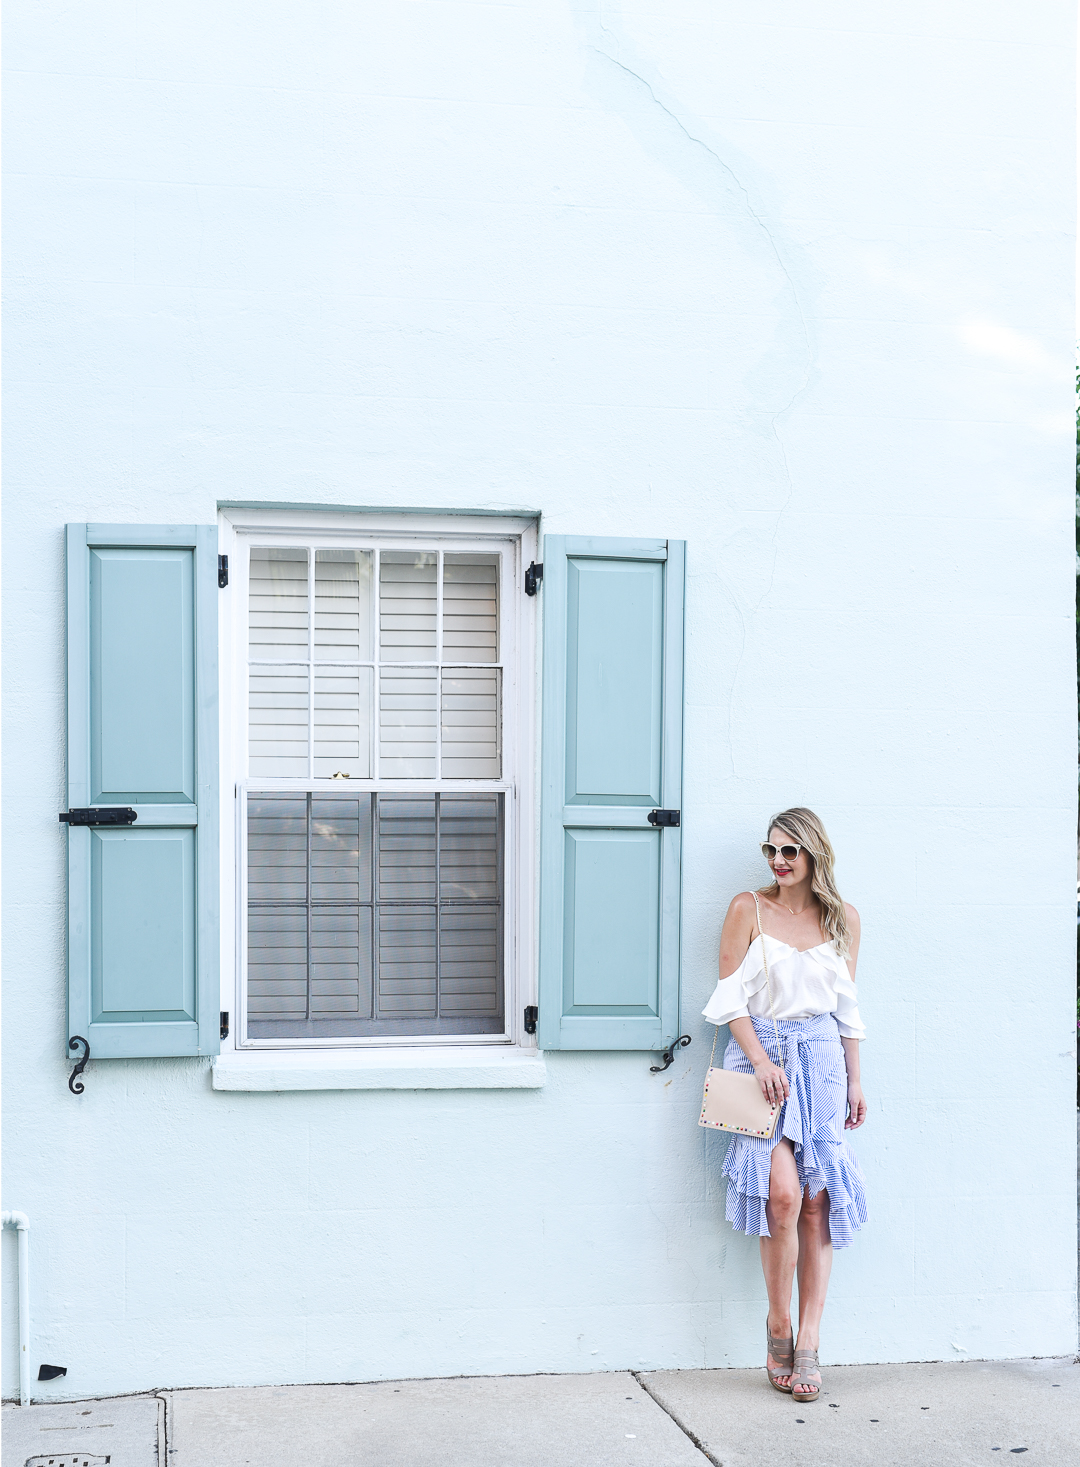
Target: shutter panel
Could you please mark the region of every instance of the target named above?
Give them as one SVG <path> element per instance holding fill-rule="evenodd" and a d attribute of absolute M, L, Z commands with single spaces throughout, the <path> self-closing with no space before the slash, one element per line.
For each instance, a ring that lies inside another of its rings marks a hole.
<path fill-rule="evenodd" d="M 646 818 L 652 809 L 681 808 L 684 542 L 546 536 L 544 548 L 539 1040 L 541 1048 L 660 1050 L 679 1035 L 681 827 L 653 827 Z"/>
<path fill-rule="evenodd" d="M 219 1048 L 217 613 L 217 527 L 78 525 L 67 531 L 68 734 L 68 807 L 131 806 L 139 817 L 133 826 L 68 826 L 68 1033 L 87 1038 L 94 1058 L 215 1054 Z"/>

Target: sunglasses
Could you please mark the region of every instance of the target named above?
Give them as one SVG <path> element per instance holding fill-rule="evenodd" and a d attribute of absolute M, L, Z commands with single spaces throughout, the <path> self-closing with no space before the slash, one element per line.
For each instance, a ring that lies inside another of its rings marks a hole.
<path fill-rule="evenodd" d="M 769 864 L 773 864 L 778 856 L 788 863 L 795 863 L 803 847 L 797 844 L 784 844 L 779 847 L 769 842 L 761 842 L 762 853 Z"/>

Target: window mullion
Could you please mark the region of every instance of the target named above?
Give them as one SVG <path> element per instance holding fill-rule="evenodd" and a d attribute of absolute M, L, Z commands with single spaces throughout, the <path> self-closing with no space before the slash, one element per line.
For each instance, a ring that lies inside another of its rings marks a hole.
<path fill-rule="evenodd" d="M 372 774 L 377 781 L 380 776 L 381 728 L 381 549 L 377 544 L 374 549 L 372 593 L 373 684 L 372 695 Z"/>
<path fill-rule="evenodd" d="M 309 686 L 308 692 L 308 778 L 314 778 L 315 704 L 314 628 L 315 620 L 315 547 L 308 547 L 308 630 L 307 649 Z"/>
<path fill-rule="evenodd" d="M 381 832 L 380 825 L 381 815 L 379 794 L 373 791 L 372 830 L 372 909 L 373 913 L 372 934 L 372 1019 L 378 1019 L 381 1015 L 379 999 L 380 991 L 381 902 L 381 895 L 379 877 L 379 864 L 381 844 Z"/>
<path fill-rule="evenodd" d="M 435 674 L 436 703 L 435 738 L 435 780 L 441 779 L 442 734 L 442 678 L 441 674 L 443 647 L 443 606 L 444 552 L 440 549 L 437 553 Z"/>
<path fill-rule="evenodd" d="M 374 791 L 367 795 L 369 802 L 369 819 L 368 823 L 370 847 L 370 908 L 371 912 L 370 945 L 371 998 L 367 1017 L 372 1021 L 376 1016 L 378 931 L 377 930 L 377 872 L 376 861 L 378 850 L 376 827 L 378 796 Z"/>
<path fill-rule="evenodd" d="M 306 800 L 306 976 L 305 1019 L 310 1022 L 312 1015 L 312 922 L 313 918 L 312 903 L 312 792 L 308 790 Z"/>
<path fill-rule="evenodd" d="M 441 1018 L 441 873 L 440 865 L 441 851 L 441 794 L 435 791 L 435 829 L 434 833 L 435 851 L 434 877 L 435 917 L 435 967 L 436 989 L 436 1020 Z"/>

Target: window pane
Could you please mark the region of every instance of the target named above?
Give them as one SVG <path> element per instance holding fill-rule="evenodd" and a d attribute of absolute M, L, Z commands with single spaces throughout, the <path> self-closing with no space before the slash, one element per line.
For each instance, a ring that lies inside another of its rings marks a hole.
<path fill-rule="evenodd" d="M 444 558 L 443 583 L 443 662 L 492 663 L 498 660 L 497 590 L 497 557 L 489 556 L 447 554 Z"/>
<path fill-rule="evenodd" d="M 315 657 L 317 661 L 338 660 L 352 661 L 370 659 L 372 655 L 372 552 L 333 548 L 316 550 L 315 563 Z"/>
<path fill-rule="evenodd" d="M 340 1019 L 344 1017 L 370 1019 L 372 1003 L 372 959 L 371 936 L 372 911 L 370 907 L 335 908 L 313 907 L 311 914 L 311 1018 L 316 1021 L 327 1018 Z"/>
<path fill-rule="evenodd" d="M 307 902 L 308 850 L 307 794 L 251 796 L 248 803 L 248 902 Z"/>
<path fill-rule="evenodd" d="M 414 668 L 384 668 L 380 671 L 380 774 L 386 778 L 434 778 L 436 770 L 436 671 Z"/>
<path fill-rule="evenodd" d="M 500 669 L 445 669 L 442 674 L 442 774 L 445 779 L 472 778 L 497 778 L 501 775 L 500 738 Z"/>
<path fill-rule="evenodd" d="M 308 671 L 306 667 L 285 667 L 272 671 L 254 666 L 249 675 L 249 764 L 251 775 L 258 777 L 284 777 L 305 778 L 308 773 Z"/>
<path fill-rule="evenodd" d="M 501 939 L 500 910 L 493 907 L 444 907 L 440 912 L 439 962 L 439 993 L 441 1014 L 446 1017 L 497 1016 L 500 1010 L 499 980 Z"/>
<path fill-rule="evenodd" d="M 436 909 L 433 904 L 427 907 L 380 907 L 378 915 L 378 1017 L 382 1019 L 407 1018 L 437 1019 L 437 1003 Z"/>
<path fill-rule="evenodd" d="M 328 794 L 305 792 L 248 796 L 248 931 L 247 1034 L 253 1038 L 499 1033 L 503 1029 L 502 936 L 503 795 L 499 794 Z"/>
<path fill-rule="evenodd" d="M 383 551 L 380 560 L 380 645 L 382 661 L 434 661 L 436 657 L 436 620 L 437 558 L 433 552 L 397 552 Z"/>
<path fill-rule="evenodd" d="M 278 1026 L 305 1019 L 307 1006 L 307 910 L 302 907 L 298 909 L 254 909 L 249 913 L 247 1000 L 249 1033 L 262 1022 Z"/>
<path fill-rule="evenodd" d="M 366 794 L 357 798 L 311 795 L 311 898 L 313 902 L 371 902 L 371 797 Z"/>
<path fill-rule="evenodd" d="M 308 658 L 308 551 L 304 548 L 252 547 L 250 554 L 249 593 L 249 646 L 252 659 L 284 660 Z"/>
<path fill-rule="evenodd" d="M 456 901 L 498 901 L 501 893 L 501 844 L 499 824 L 501 797 L 494 795 L 446 795 L 440 797 L 439 828 L 439 870 L 441 899 Z"/>
<path fill-rule="evenodd" d="M 324 668 L 316 669 L 314 681 L 315 695 L 314 724 L 314 775 L 323 779 L 341 773 L 354 777 L 369 778 L 372 773 L 371 739 L 373 668 Z"/>
<path fill-rule="evenodd" d="M 436 895 L 436 862 L 435 855 L 436 797 L 381 796 L 378 801 L 379 836 L 378 845 L 379 902 L 433 901 Z"/>

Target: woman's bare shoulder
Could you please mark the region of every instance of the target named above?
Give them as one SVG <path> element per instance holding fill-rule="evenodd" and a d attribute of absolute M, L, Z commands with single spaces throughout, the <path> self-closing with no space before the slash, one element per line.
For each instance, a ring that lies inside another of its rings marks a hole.
<path fill-rule="evenodd" d="M 844 907 L 850 939 L 847 954 L 849 969 L 854 977 L 854 964 L 857 960 L 861 941 L 861 922 L 858 912 L 852 904 L 845 902 Z"/>
<path fill-rule="evenodd" d="M 726 918 L 726 922 L 738 927 L 748 929 L 756 926 L 756 908 L 753 894 L 747 890 L 736 895 L 730 902 Z"/>

